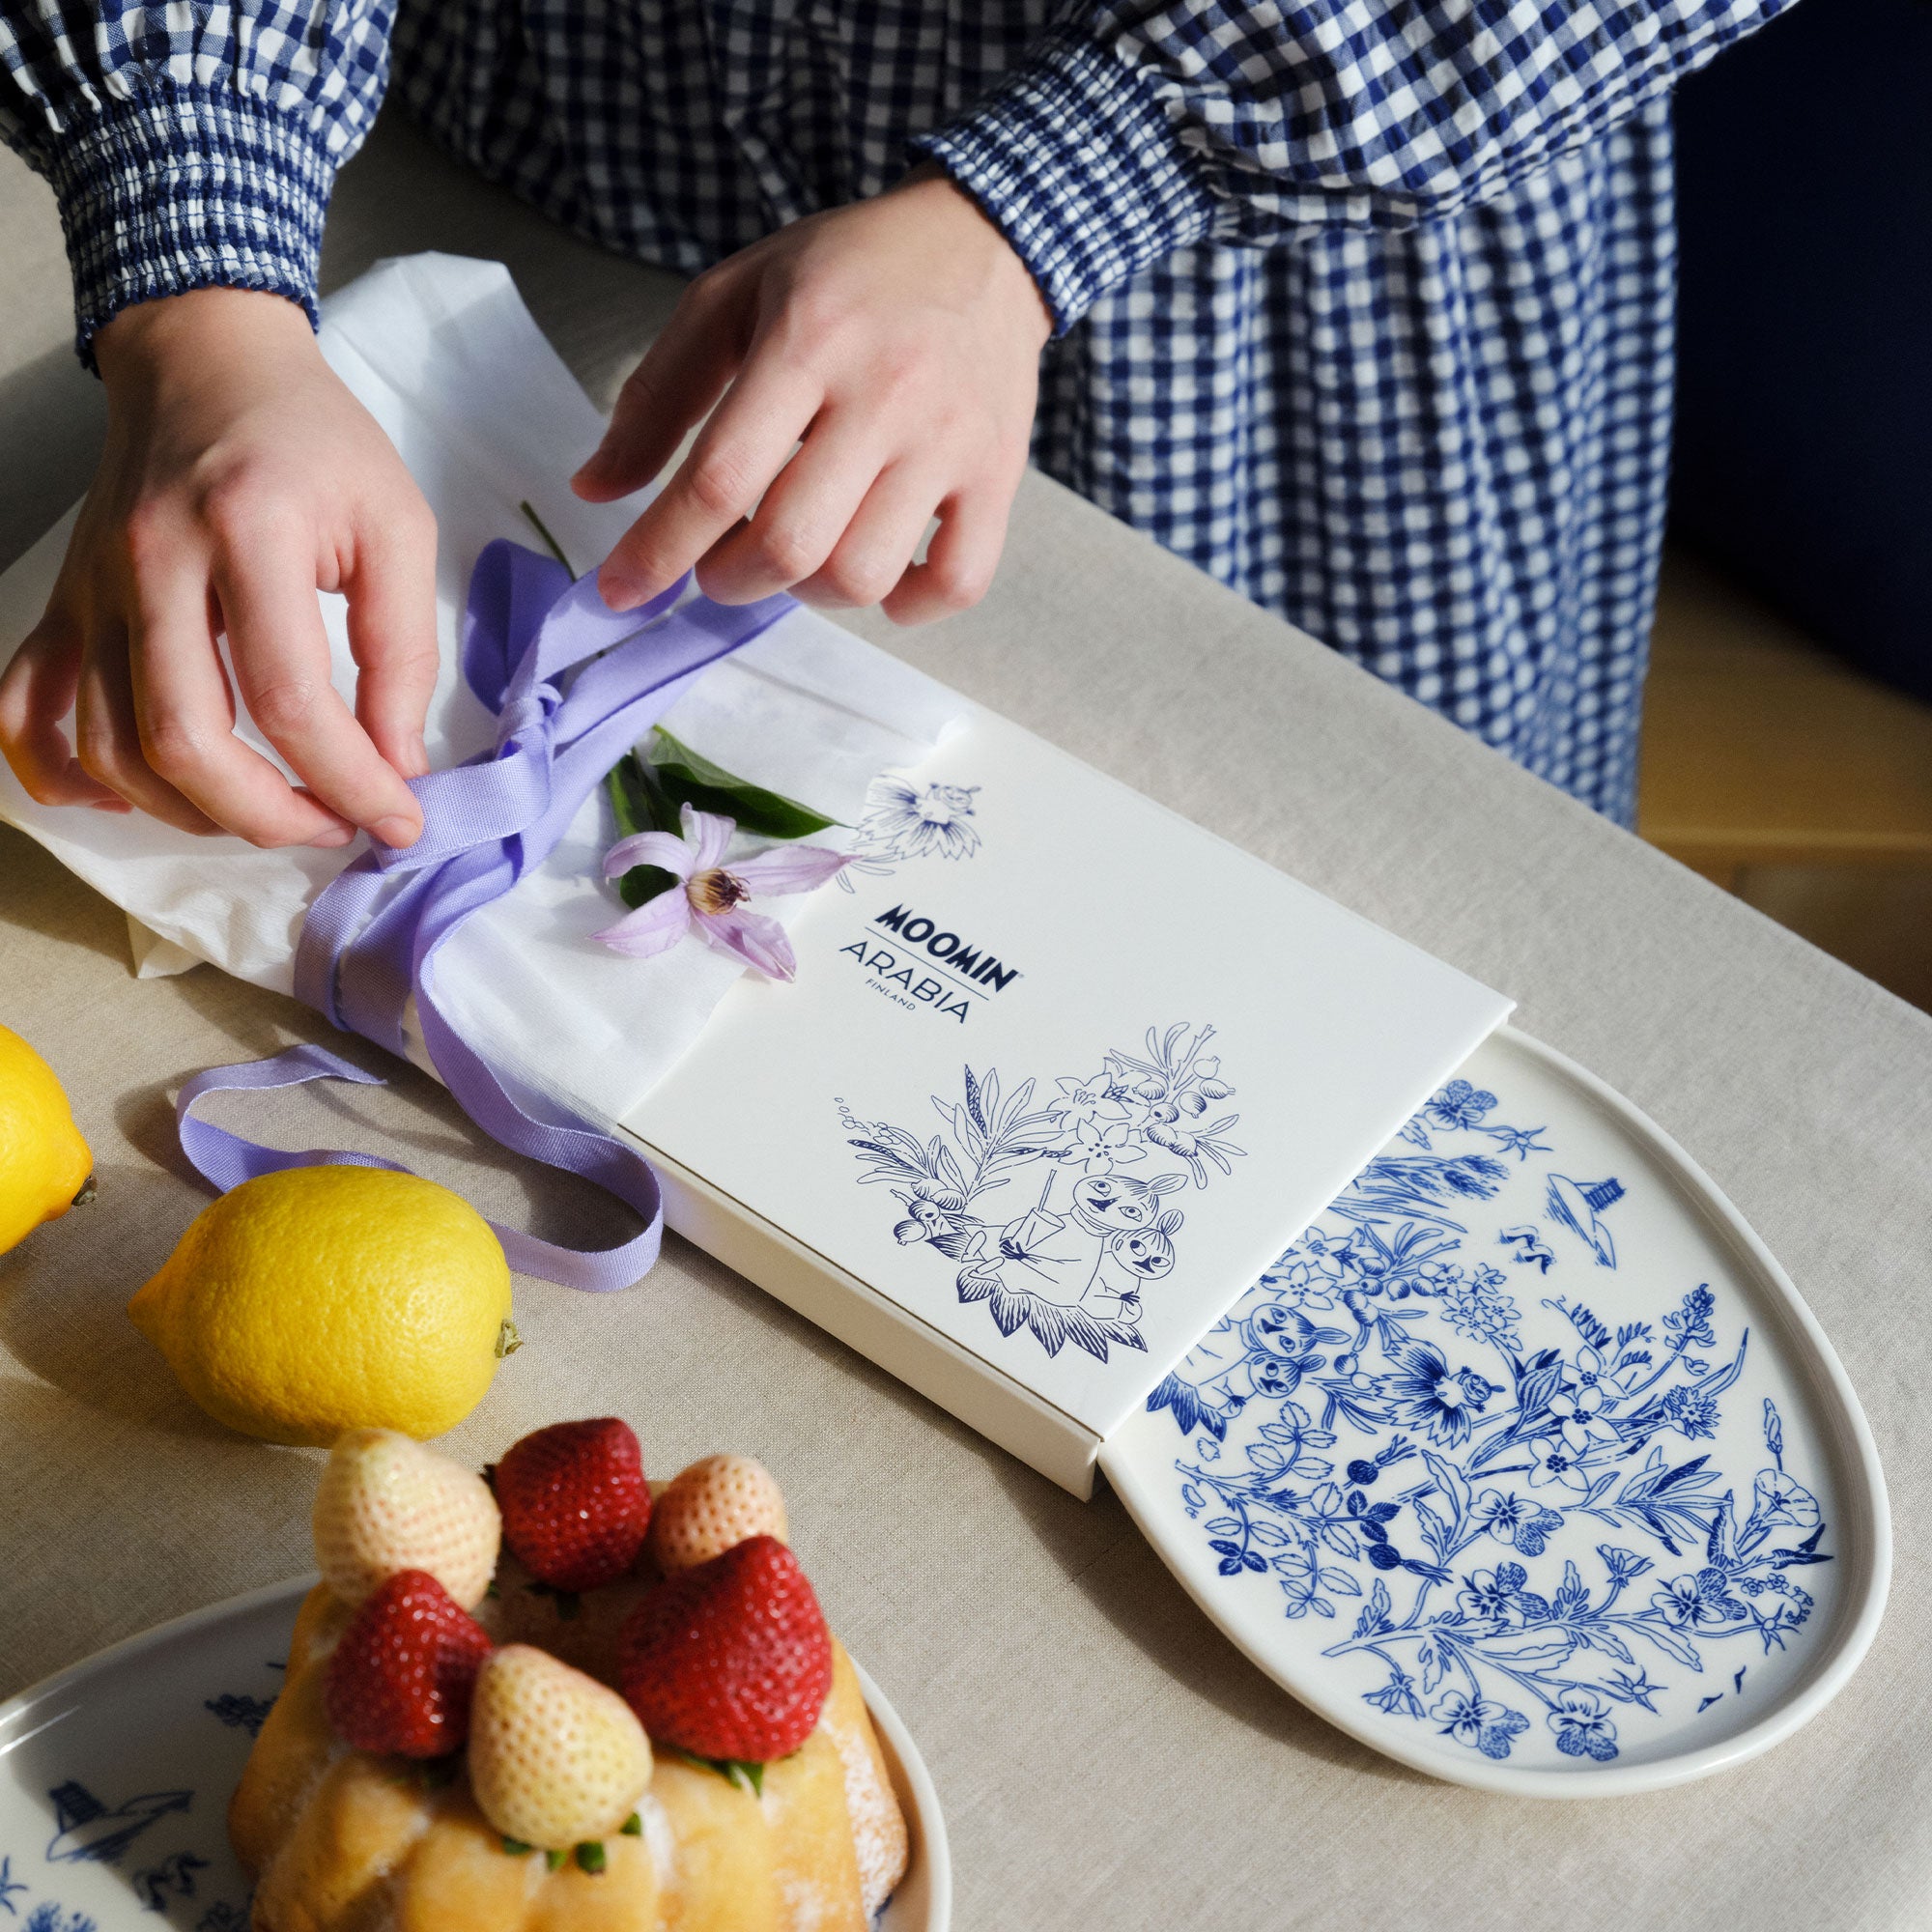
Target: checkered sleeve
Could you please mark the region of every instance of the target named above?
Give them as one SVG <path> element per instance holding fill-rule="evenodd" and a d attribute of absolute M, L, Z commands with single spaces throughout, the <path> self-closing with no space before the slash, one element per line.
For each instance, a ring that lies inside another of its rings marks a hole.
<path fill-rule="evenodd" d="M 393 0 L 196 0 L 196 4 L 125 5 L 116 0 L 0 0 L 0 135 L 48 180 L 57 196 L 73 277 L 78 351 L 92 367 L 91 338 L 116 312 L 141 301 L 200 287 L 228 286 L 278 293 L 315 314 L 317 267 L 325 213 L 335 170 L 355 151 L 374 118 L 385 82 Z"/>
<path fill-rule="evenodd" d="M 1032 57 L 956 119 L 914 143 L 978 200 L 1031 267 L 1063 329 L 1097 298 L 1168 251 L 1203 240 L 1257 245 L 1333 226 L 1397 229 L 1460 212 L 1502 192 L 1570 150 L 1603 135 L 1729 44 L 1785 9 L 1785 0 L 1116 0 L 1065 21 L 1037 43 Z"/>

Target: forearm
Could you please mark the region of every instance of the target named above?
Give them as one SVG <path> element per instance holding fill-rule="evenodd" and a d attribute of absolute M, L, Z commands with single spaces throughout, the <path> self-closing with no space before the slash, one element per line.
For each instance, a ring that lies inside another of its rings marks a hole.
<path fill-rule="evenodd" d="M 1791 0 L 1632 0 L 1589 9 L 1547 3 L 1530 16 L 1517 0 L 1428 0 L 1406 7 L 1321 0 L 1281 7 L 1212 0 L 1115 0 L 1086 9 L 1037 42 L 1030 58 L 955 120 L 913 143 L 979 200 L 1036 274 L 1064 329 L 1096 298 L 1163 254 L 1202 241 L 1260 246 L 1337 227 L 1394 229 L 1453 215 L 1507 190 L 1570 149 L 1603 136 L 1733 42 L 1779 13 Z"/>

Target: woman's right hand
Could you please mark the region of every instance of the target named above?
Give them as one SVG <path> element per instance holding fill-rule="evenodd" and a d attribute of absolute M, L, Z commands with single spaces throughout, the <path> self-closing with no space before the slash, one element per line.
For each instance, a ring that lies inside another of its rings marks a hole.
<path fill-rule="evenodd" d="M 324 360 L 302 311 L 277 295 L 215 288 L 156 299 L 119 313 L 94 339 L 109 404 L 106 443 L 45 613 L 0 678 L 0 748 L 24 788 L 42 804 L 144 810 L 189 833 L 235 832 L 259 846 L 345 845 L 361 827 L 391 846 L 413 843 L 423 820 L 405 780 L 428 771 L 422 729 L 437 675 L 434 518 L 387 438 Z M 354 714 L 334 691 L 316 590 L 346 592 L 358 682 Z M 237 691 L 256 724 L 303 782 L 297 786 L 234 734 Z M 225 634 L 234 669 L 233 689 L 216 641 Z M 61 726 L 75 710 L 74 745 Z"/>

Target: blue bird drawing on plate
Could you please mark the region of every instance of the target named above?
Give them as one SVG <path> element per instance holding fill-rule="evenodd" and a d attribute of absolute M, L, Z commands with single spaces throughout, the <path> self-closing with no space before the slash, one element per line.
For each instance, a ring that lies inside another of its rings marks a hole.
<path fill-rule="evenodd" d="M 189 1809 L 194 1795 L 190 1789 L 140 1794 L 112 1808 L 78 1781 L 69 1781 L 49 1791 L 58 1828 L 44 1854 L 50 1862 L 76 1861 L 117 1862 L 132 1843 L 161 1817 Z"/>
<path fill-rule="evenodd" d="M 1518 1264 L 1535 1264 L 1546 1275 L 1556 1259 L 1553 1251 L 1543 1242 L 1535 1227 L 1526 1225 L 1500 1231 L 1497 1244 L 1513 1250 L 1509 1260 Z"/>
<path fill-rule="evenodd" d="M 245 1729 L 251 1737 L 258 1736 L 274 1701 L 241 1693 L 225 1693 L 205 1701 L 204 1708 L 225 1725 Z"/>
<path fill-rule="evenodd" d="M 169 1897 L 193 1897 L 196 1890 L 195 1872 L 208 1869 L 208 1861 L 186 1849 L 172 1854 L 156 1865 L 138 1872 L 133 1879 L 133 1889 L 148 1911 L 162 1912 Z"/>

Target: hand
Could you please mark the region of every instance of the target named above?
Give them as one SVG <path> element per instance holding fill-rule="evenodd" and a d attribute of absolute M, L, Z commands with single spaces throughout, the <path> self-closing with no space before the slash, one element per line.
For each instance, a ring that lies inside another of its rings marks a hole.
<path fill-rule="evenodd" d="M 437 674 L 434 519 L 387 439 L 324 361 L 302 311 L 274 295 L 211 288 L 126 309 L 95 337 L 109 407 L 106 443 L 45 613 L 0 679 L 0 748 L 25 789 L 43 804 L 142 810 L 197 835 L 230 830 L 262 846 L 347 844 L 360 826 L 391 845 L 413 843 L 423 821 L 405 780 L 428 770 L 421 729 Z M 351 643 L 359 670 L 355 716 L 334 692 L 316 589 L 347 592 Z M 239 693 L 257 725 L 306 785 L 299 788 L 233 734 L 237 704 L 215 640 L 225 631 Z M 60 723 L 76 704 L 76 756 Z"/>
<path fill-rule="evenodd" d="M 879 602 L 895 621 L 918 623 L 975 604 L 988 586 L 1002 547 L 1009 508 L 1026 463 L 1040 353 L 1052 321 L 1027 268 L 977 205 L 943 177 L 923 171 L 878 198 L 800 220 L 699 275 L 624 388 L 604 442 L 572 483 L 580 497 L 606 501 L 643 486 L 668 463 L 690 427 L 718 404 L 677 473 L 614 548 L 598 578 L 605 600 L 617 610 L 638 606 L 696 565 L 702 589 L 724 603 L 746 603 L 788 588 L 808 603 L 848 608 Z M 933 516 L 941 520 L 923 563 L 912 560 Z"/>

